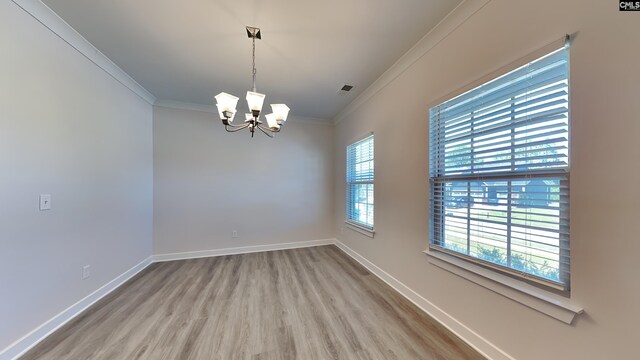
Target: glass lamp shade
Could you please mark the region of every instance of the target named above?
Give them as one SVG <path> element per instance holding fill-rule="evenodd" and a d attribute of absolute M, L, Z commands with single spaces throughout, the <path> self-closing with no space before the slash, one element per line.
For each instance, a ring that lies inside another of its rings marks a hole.
<path fill-rule="evenodd" d="M 223 113 L 224 111 L 228 111 L 230 114 L 228 121 L 230 123 L 232 123 L 236 113 L 235 108 L 233 111 L 229 110 L 224 110 L 224 109 L 220 104 L 216 104 L 216 107 L 217 105 L 219 115 L 222 120 L 226 120 L 226 118 L 224 114 Z"/>
<path fill-rule="evenodd" d="M 231 120 L 235 114 L 237 105 L 239 98 L 224 92 L 221 93 L 215 96 L 215 97 L 220 118 L 225 119 L 223 112 L 228 111 L 232 113 Z"/>
<path fill-rule="evenodd" d="M 287 105 L 283 104 L 271 104 L 272 110 L 276 120 L 279 125 L 285 123 L 288 116 L 290 109 Z"/>
<path fill-rule="evenodd" d="M 265 115 L 265 119 L 266 117 L 268 127 L 272 129 L 279 129 L 280 127 L 281 126 L 277 123 L 276 116 L 274 113 L 270 113 L 270 114 Z"/>
<path fill-rule="evenodd" d="M 246 98 L 249 109 L 253 111 L 261 111 L 265 97 L 267 95 L 259 93 L 250 91 L 247 91 L 247 93 Z"/>

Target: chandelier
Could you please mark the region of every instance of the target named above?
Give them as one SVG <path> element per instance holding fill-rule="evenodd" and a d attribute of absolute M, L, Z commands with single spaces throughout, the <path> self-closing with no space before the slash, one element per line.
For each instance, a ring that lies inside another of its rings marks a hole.
<path fill-rule="evenodd" d="M 290 108 L 284 104 L 271 104 L 272 113 L 265 115 L 267 125 L 265 126 L 259 118 L 266 95 L 256 91 L 255 40 L 261 38 L 261 28 L 246 26 L 246 31 L 249 38 L 252 39 L 253 49 L 252 66 L 253 86 L 251 91 L 247 91 L 246 98 L 248 106 L 251 112 L 245 114 L 245 119 L 244 124 L 240 125 L 232 124 L 236 113 L 236 108 L 239 98 L 230 94 L 223 92 L 215 96 L 216 104 L 220 118 L 227 132 L 236 132 L 245 129 L 249 129 L 252 138 L 256 129 L 260 130 L 269 137 L 273 137 L 275 133 L 279 132 L 286 121 Z"/>

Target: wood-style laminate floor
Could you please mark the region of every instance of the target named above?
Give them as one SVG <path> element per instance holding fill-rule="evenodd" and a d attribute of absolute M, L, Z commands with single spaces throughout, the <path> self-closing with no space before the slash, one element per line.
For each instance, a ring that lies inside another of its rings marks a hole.
<path fill-rule="evenodd" d="M 20 359 L 172 359 L 248 359 L 253 360 L 276 359 L 396 359 L 400 360 L 423 359 L 485 359 L 368 271 L 334 246 L 319 247 L 158 263 L 153 264 L 117 290 L 96 304 L 27 353 Z"/>

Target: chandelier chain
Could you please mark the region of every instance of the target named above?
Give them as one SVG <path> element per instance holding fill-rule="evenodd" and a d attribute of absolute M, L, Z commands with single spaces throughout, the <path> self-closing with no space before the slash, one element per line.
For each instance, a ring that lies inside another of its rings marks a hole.
<path fill-rule="evenodd" d="M 253 68 L 253 86 L 252 91 L 255 92 L 256 92 L 256 74 L 255 57 L 255 36 L 252 38 L 253 46 L 252 64 Z"/>

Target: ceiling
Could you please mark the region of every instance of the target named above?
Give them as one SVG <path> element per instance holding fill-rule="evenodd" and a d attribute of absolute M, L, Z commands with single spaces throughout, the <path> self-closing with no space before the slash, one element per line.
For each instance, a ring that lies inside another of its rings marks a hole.
<path fill-rule="evenodd" d="M 262 28 L 262 38 L 256 44 L 257 90 L 267 95 L 265 103 L 286 103 L 291 109 L 291 115 L 323 119 L 331 119 L 459 4 L 461 0 L 330 0 L 318 1 L 296 0 L 107 0 L 42 0 L 56 13 L 158 99 L 208 105 L 214 104 L 213 96 L 222 91 L 244 98 L 246 92 L 251 86 L 251 40 L 246 36 L 245 25 L 256 26 Z M 345 84 L 355 85 L 346 97 L 336 93 Z"/>

